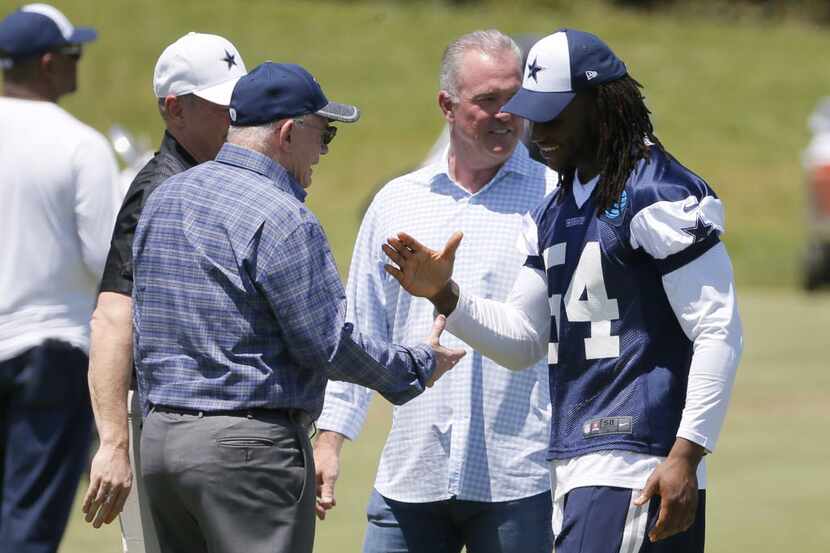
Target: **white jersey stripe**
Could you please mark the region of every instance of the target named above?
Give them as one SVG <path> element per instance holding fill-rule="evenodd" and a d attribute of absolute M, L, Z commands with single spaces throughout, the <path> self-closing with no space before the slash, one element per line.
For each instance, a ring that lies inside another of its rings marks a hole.
<path fill-rule="evenodd" d="M 642 490 L 636 489 L 631 491 L 631 499 L 625 523 L 623 536 L 619 551 L 619 553 L 638 553 L 645 538 L 645 534 L 648 517 L 648 503 L 639 507 L 634 504 L 634 500 L 640 495 Z"/>

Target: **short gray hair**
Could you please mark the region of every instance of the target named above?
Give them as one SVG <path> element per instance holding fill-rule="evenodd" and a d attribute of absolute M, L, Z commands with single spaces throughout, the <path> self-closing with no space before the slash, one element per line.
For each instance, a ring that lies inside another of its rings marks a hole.
<path fill-rule="evenodd" d="M 476 31 L 463 35 L 448 45 L 443 54 L 440 71 L 439 83 L 440 89 L 446 91 L 455 102 L 459 100 L 458 78 L 464 54 L 469 51 L 478 51 L 485 54 L 494 55 L 510 52 L 515 56 L 517 71 L 521 77 L 522 54 L 517 44 L 510 37 L 495 29 Z"/>
<path fill-rule="evenodd" d="M 283 119 L 256 126 L 235 126 L 231 125 L 228 130 L 227 138 L 227 142 L 251 149 L 264 154 L 264 145 L 275 128 L 280 126 L 286 121 Z"/>

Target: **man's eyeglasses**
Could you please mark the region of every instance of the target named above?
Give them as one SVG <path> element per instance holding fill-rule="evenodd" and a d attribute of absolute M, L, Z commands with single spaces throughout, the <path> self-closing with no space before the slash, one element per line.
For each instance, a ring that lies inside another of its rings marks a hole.
<path fill-rule="evenodd" d="M 69 44 L 53 50 L 58 53 L 77 60 L 81 58 L 83 50 L 81 44 Z"/>
<path fill-rule="evenodd" d="M 321 131 L 321 140 L 323 145 L 329 145 L 335 137 L 337 132 L 337 128 L 331 125 L 328 125 L 324 127 L 320 127 L 312 125 L 303 119 L 299 118 L 295 118 L 294 122 L 300 125 L 305 126 L 316 129 Z"/>

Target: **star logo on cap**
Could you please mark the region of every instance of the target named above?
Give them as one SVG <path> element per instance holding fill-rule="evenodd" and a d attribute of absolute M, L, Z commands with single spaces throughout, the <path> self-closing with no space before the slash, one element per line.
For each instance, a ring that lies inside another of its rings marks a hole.
<path fill-rule="evenodd" d="M 225 49 L 225 54 L 226 54 L 225 58 L 222 58 L 221 61 L 225 61 L 228 65 L 228 69 L 229 71 L 232 67 L 237 65 L 236 59 L 234 54 L 232 54 L 226 50 Z"/>
<path fill-rule="evenodd" d="M 532 77 L 538 84 L 537 73 L 545 69 L 545 68 L 537 65 L 537 58 L 534 58 L 533 63 L 527 66 L 528 72 L 528 77 Z"/>
<path fill-rule="evenodd" d="M 681 229 L 684 232 L 693 237 L 693 243 L 697 243 L 702 241 L 707 238 L 713 229 L 713 225 L 706 223 L 698 216 L 695 226 Z"/>

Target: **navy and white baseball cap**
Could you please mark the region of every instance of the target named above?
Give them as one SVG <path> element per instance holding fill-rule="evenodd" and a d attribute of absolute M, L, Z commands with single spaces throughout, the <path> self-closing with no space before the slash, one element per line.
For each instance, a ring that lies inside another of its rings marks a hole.
<path fill-rule="evenodd" d="M 503 107 L 501 111 L 514 114 L 538 123 L 553 120 L 572 100 L 578 91 L 593 88 L 603 83 L 619 79 L 627 74 L 626 66 L 601 39 L 592 34 L 571 29 L 562 29 L 539 40 L 529 51 L 522 86 L 518 92 Z"/>
<path fill-rule="evenodd" d="M 346 123 L 351 123 L 359 120 L 360 112 L 356 106 L 328 101 L 316 79 L 304 68 L 295 64 L 274 63 L 269 61 L 258 66 L 247 75 L 239 79 L 234 89 L 229 111 L 232 126 L 253 126 L 266 124 L 274 121 L 311 114 Z"/>
<path fill-rule="evenodd" d="M 218 35 L 190 32 L 169 45 L 158 58 L 154 72 L 154 91 L 157 98 L 193 94 L 215 104 L 225 106 L 229 105 L 233 89 L 238 79 L 246 74 L 246 69 L 243 59 L 234 45 L 226 39 Z"/>
<path fill-rule="evenodd" d="M 50 5 L 41 3 L 32 3 L 24 6 L 10 14 L 0 22 L 0 55 L 11 60 L 27 58 L 65 45 L 86 43 L 97 39 L 97 31 L 88 27 L 74 27 L 62 12 Z"/>

